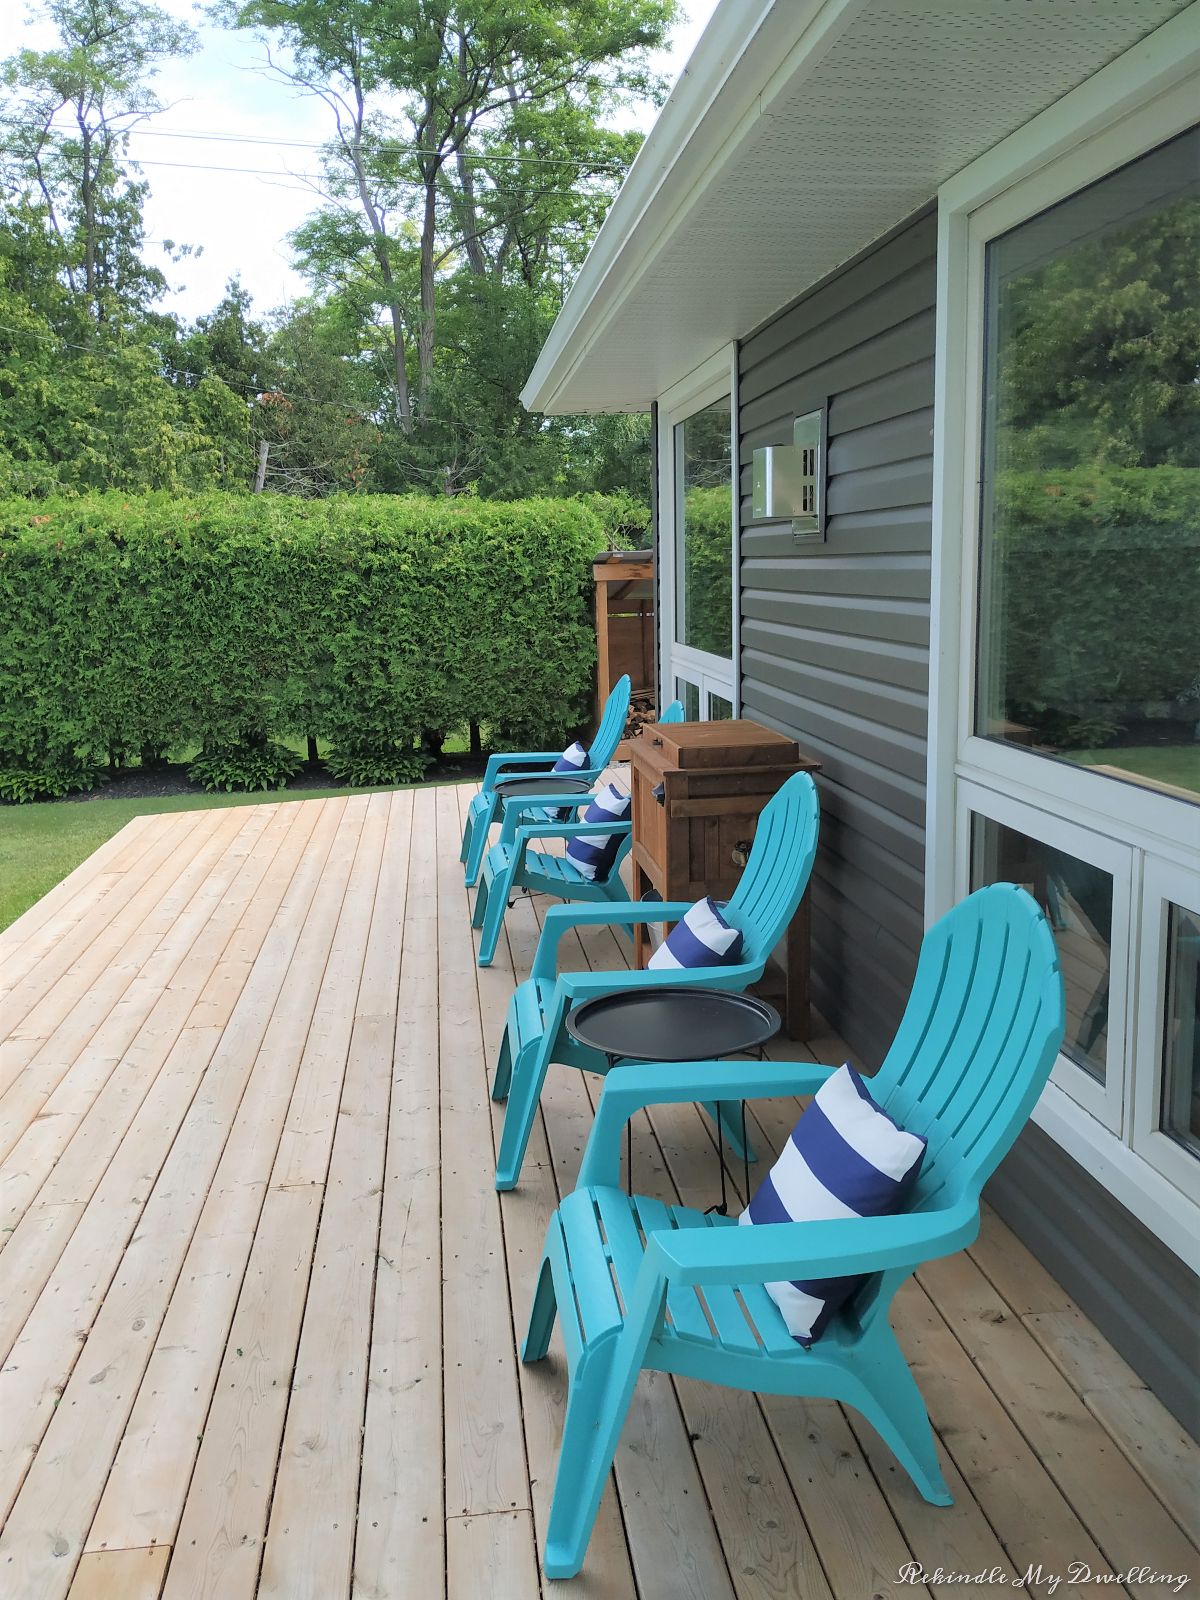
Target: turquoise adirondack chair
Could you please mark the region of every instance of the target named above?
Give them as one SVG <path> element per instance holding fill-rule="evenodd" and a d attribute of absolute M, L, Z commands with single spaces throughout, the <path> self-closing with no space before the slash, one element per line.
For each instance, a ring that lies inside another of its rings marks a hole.
<path fill-rule="evenodd" d="M 560 1312 L 569 1370 L 568 1404 L 543 1560 L 548 1578 L 572 1577 L 582 1565 L 604 1485 L 640 1369 L 660 1370 L 758 1392 L 828 1398 L 853 1406 L 870 1421 L 929 1503 L 950 1504 L 924 1402 L 888 1322 L 889 1305 L 898 1287 L 921 1263 L 960 1250 L 977 1236 L 980 1190 L 1020 1132 L 1046 1082 L 1065 1032 L 1064 997 L 1053 936 L 1039 908 L 1022 889 L 1001 883 L 971 895 L 926 933 L 906 1014 L 871 1090 L 898 1122 L 929 1140 L 910 1212 L 890 1216 L 738 1227 L 729 1219 L 626 1194 L 620 1186 L 621 1133 L 629 1118 L 644 1106 L 694 1100 L 701 1079 L 694 1065 L 638 1065 L 614 1069 L 605 1084 L 577 1184 L 550 1221 L 522 1357 L 530 1363 L 544 1357 L 556 1313 Z M 873 1275 L 810 1349 L 793 1340 L 763 1283 L 862 1273 Z M 705 1064 L 704 1091 L 751 1098 L 814 1093 L 831 1067 Z"/>
<path fill-rule="evenodd" d="M 556 896 L 562 900 L 590 903 L 618 903 L 630 900 L 619 870 L 632 844 L 631 822 L 571 823 L 536 821 L 553 795 L 538 796 L 506 804 L 500 841 L 486 851 L 471 926 L 483 929 L 477 961 L 482 968 L 491 965 L 512 894 L 519 890 Z M 530 848 L 535 840 L 620 834 L 621 843 L 611 869 L 604 879 L 586 879 L 569 857 Z M 665 710 L 658 723 L 674 723 L 683 721 L 683 705 L 677 699 Z M 581 806 L 593 797 L 585 796 Z"/>
<path fill-rule="evenodd" d="M 742 990 L 762 976 L 766 961 L 797 909 L 809 879 L 817 845 L 819 810 L 816 788 L 809 774 L 792 775 L 761 812 L 747 865 L 722 915 L 744 935 L 738 962 L 689 970 L 674 969 L 588 972 L 557 972 L 557 949 L 563 934 L 579 925 L 624 927 L 678 920 L 691 908 L 687 902 L 646 901 L 604 905 L 554 906 L 547 911 L 529 979 L 519 985 L 511 998 L 493 1080 L 492 1099 L 508 1101 L 497 1160 L 496 1189 L 510 1190 L 518 1179 L 547 1070 L 551 1061 L 604 1074 L 611 1067 L 607 1056 L 572 1039 L 565 1028 L 565 1016 L 576 1004 L 599 995 L 642 988 L 693 985 Z M 706 1099 L 705 1108 L 720 1119 L 724 1134 L 736 1154 L 744 1153 L 736 1105 L 729 1111 Z"/>
<path fill-rule="evenodd" d="M 502 810 L 502 798 L 494 793 L 495 784 L 503 778 L 548 775 L 547 792 L 555 793 L 550 772 L 562 751 L 496 753 L 489 757 L 481 787 L 470 803 L 460 851 L 460 860 L 465 863 L 465 880 L 468 887 L 475 886 L 487 846 L 491 827 Z M 589 766 L 568 775 L 590 781 L 598 780 L 611 761 L 626 726 L 631 689 L 629 675 L 622 675 L 607 697 L 595 737 L 589 747 Z M 578 804 L 573 794 L 569 801 L 559 801 L 562 806 Z M 553 820 L 548 814 L 542 820 Z"/>

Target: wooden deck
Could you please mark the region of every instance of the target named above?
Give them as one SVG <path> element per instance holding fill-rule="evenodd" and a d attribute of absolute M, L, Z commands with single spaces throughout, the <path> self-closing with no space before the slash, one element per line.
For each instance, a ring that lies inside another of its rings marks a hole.
<path fill-rule="evenodd" d="M 572 1182 L 591 1119 L 594 1084 L 572 1070 L 553 1071 L 520 1189 L 500 1200 L 491 1186 L 497 1120 L 487 1096 L 488 1067 L 513 981 L 527 970 L 538 931 L 534 904 L 514 908 L 496 967 L 477 973 L 457 849 L 467 790 L 444 788 L 137 819 L 0 937 L 0 1518 L 0 1594 L 7 1600 L 86 1600 L 341 1600 L 524 1600 L 542 1593 L 537 1556 L 555 1466 L 564 1390 L 561 1357 L 523 1369 L 515 1355 L 548 1211 Z M 770 1400 L 659 1377 L 641 1380 L 581 1581 L 543 1591 L 606 1600 L 867 1600 L 873 1596 L 981 1594 L 981 1584 L 899 1581 L 904 1564 L 974 1574 L 995 1567 L 997 1591 L 1033 1566 L 1029 1594 L 1165 1595 L 1162 1581 L 1053 1584 L 1075 1561 L 1103 1574 L 1141 1568 L 1198 1578 L 1196 1448 L 1007 1230 L 990 1215 L 978 1247 L 922 1273 L 899 1300 L 899 1331 L 930 1404 L 957 1504 L 947 1511 L 925 1507 L 861 1420 L 831 1404 Z M 714 1150 L 701 1114 L 684 1106 L 640 1124 L 635 1151 L 639 1187 L 705 1205 L 715 1196 Z M 762 1143 L 776 1146 L 795 1118 L 795 1103 L 770 1103 L 757 1119 Z M 612 967 L 624 956 L 608 932 L 586 938 L 579 960 Z M 840 1042 L 821 1034 L 812 1051 L 839 1060 Z"/>

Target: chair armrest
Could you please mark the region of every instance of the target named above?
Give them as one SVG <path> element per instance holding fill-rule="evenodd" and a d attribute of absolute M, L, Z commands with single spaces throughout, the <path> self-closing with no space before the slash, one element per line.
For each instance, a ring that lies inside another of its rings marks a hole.
<path fill-rule="evenodd" d="M 532 840 L 542 838 L 569 838 L 586 835 L 623 834 L 631 831 L 631 823 L 627 820 L 612 820 L 614 821 L 534 824 L 522 824 L 517 831 L 518 839 Z"/>
<path fill-rule="evenodd" d="M 546 913 L 531 971 L 534 979 L 552 980 L 557 974 L 557 948 L 560 940 L 574 925 L 594 925 L 629 926 L 679 920 L 691 909 L 691 902 L 640 901 L 626 904 L 600 905 L 567 905 L 551 907 Z M 609 989 L 613 989 L 612 974 L 606 974 Z M 627 981 L 630 974 L 622 974 L 621 986 Z"/>
<path fill-rule="evenodd" d="M 513 842 L 515 849 L 515 864 L 519 868 L 523 863 L 528 845 L 536 839 L 569 839 L 584 835 L 591 837 L 603 834 L 626 834 L 631 832 L 631 823 L 626 821 L 595 823 L 560 823 L 523 825 L 516 829 Z"/>
<path fill-rule="evenodd" d="M 615 1068 L 607 1074 L 577 1180 L 577 1187 L 617 1187 L 620 1181 L 621 1139 L 625 1124 L 637 1111 L 650 1106 L 705 1101 L 765 1099 L 813 1094 L 836 1068 L 809 1062 L 765 1063 L 740 1061 L 632 1064 Z"/>
<path fill-rule="evenodd" d="M 725 1227 L 656 1231 L 651 1235 L 658 1263 L 668 1282 L 675 1285 L 740 1284 L 811 1278 L 818 1279 L 907 1267 L 956 1252 L 971 1243 L 979 1231 L 979 1205 L 973 1197 L 932 1212 L 902 1213 L 888 1216 L 842 1218 L 825 1221 L 764 1224 L 756 1227 Z"/>
<path fill-rule="evenodd" d="M 496 753 L 488 758 L 482 786 L 486 792 L 493 787 L 500 773 L 510 767 L 520 768 L 531 767 L 551 766 L 563 755 L 560 750 L 550 752 L 518 752 Z"/>
<path fill-rule="evenodd" d="M 503 800 L 502 821 L 500 839 L 502 843 L 513 843 L 518 826 L 526 825 L 521 821 L 529 812 L 551 808 L 573 810 L 591 803 L 595 798 L 594 792 L 568 794 L 560 791 Z"/>

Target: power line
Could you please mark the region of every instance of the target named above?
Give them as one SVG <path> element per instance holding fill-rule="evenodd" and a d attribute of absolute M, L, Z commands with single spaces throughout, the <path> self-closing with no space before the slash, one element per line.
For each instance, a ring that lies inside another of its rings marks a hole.
<path fill-rule="evenodd" d="M 171 130 L 147 128 L 137 128 L 131 132 L 134 137 L 174 138 L 189 140 L 207 140 L 288 148 L 326 149 L 332 142 L 192 130 Z M 534 165 L 562 165 L 574 168 L 591 167 L 623 174 L 627 165 L 620 161 L 592 162 L 582 158 L 538 156 L 501 153 L 475 154 L 463 151 L 464 159 L 476 163 L 503 162 Z M 405 154 L 434 156 L 446 153 L 413 145 L 385 143 L 369 147 L 372 154 Z"/>
<path fill-rule="evenodd" d="M 149 137 L 247 144 L 271 147 L 321 150 L 328 148 L 333 141 L 306 140 L 199 130 L 170 130 L 147 128 L 129 129 L 129 136 L 138 138 Z M 541 166 L 561 165 L 579 169 L 587 167 L 623 175 L 627 165 L 619 161 L 593 162 L 581 158 L 519 155 L 498 152 L 485 154 L 463 153 L 465 160 L 478 164 L 503 162 Z M 446 152 L 413 145 L 384 143 L 368 147 L 372 155 L 395 154 L 423 156 L 446 156 Z M 8 124 L 12 127 L 22 127 L 30 131 L 41 131 L 43 123 Z"/>
<path fill-rule="evenodd" d="M 111 157 L 130 166 L 143 166 L 184 170 L 227 173 L 278 178 L 293 178 L 314 183 L 327 181 L 329 175 L 293 171 L 289 169 L 264 169 L 214 164 L 175 162 L 137 157 L 130 154 Z M 425 189 L 422 180 L 396 177 L 385 181 L 412 188 Z M 527 200 L 562 193 L 556 189 L 534 190 L 521 198 Z M 575 192 L 593 196 L 605 196 L 609 191 L 601 189 L 584 189 L 576 184 Z"/>

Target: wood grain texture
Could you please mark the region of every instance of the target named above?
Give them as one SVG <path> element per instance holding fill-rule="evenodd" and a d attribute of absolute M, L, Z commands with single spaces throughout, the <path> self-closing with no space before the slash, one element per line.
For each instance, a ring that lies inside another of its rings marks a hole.
<path fill-rule="evenodd" d="M 566 1367 L 557 1335 L 547 1361 L 524 1368 L 516 1355 L 549 1214 L 575 1181 L 599 1084 L 570 1068 L 551 1068 L 520 1188 L 499 1199 L 491 1183 L 501 1112 L 488 1101 L 488 1076 L 512 986 L 529 974 L 542 905 L 526 900 L 511 910 L 493 968 L 478 970 L 457 849 L 468 790 L 427 790 L 139 819 L 0 941 L 16 1031 L 0 1041 L 11 1149 L 0 1167 L 0 1328 L 14 1348 L 0 1375 L 0 1594 L 27 1600 L 435 1600 L 548 1596 L 537 1569 L 562 1430 Z M 828 1404 L 770 1400 L 644 1374 L 638 1384 L 577 1592 L 585 1600 L 750 1600 L 920 1595 L 956 1600 L 980 1590 L 943 1580 L 897 1586 L 900 1564 L 1017 1576 L 1041 1560 L 1028 1592 L 1049 1597 L 1055 1560 L 1137 1561 L 1200 1575 L 1193 1549 L 1196 1450 L 1067 1296 L 991 1214 L 972 1252 L 925 1271 L 897 1300 L 897 1330 L 928 1398 L 956 1505 L 928 1507 L 862 1419 Z M 637 1118 L 634 1161 L 638 1189 L 703 1207 L 718 1189 L 711 1124 L 684 1105 Z M 629 947 L 602 928 L 565 941 L 563 960 L 600 971 L 625 965 Z M 800 1106 L 784 1098 L 752 1109 L 752 1135 L 766 1156 L 785 1139 Z M 773 1048 L 836 1064 L 850 1052 L 816 1015 L 808 1044 Z M 1075 1587 L 1077 1594 L 1139 1593 L 1138 1582 Z"/>
<path fill-rule="evenodd" d="M 85 1554 L 81 1560 L 69 1593 L 69 1600 L 158 1600 L 171 1553 L 169 1546 L 161 1545 L 135 1549 L 114 1550 Z"/>

